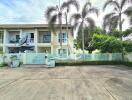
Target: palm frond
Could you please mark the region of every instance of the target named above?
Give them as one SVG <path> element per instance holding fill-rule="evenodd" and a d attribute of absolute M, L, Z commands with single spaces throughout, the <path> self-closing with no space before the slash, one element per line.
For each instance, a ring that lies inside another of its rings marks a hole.
<path fill-rule="evenodd" d="M 79 11 L 79 7 L 80 9 L 78 1 L 74 0 L 69 0 L 67 3 L 69 6 L 72 5 L 78 10 L 76 11 Z"/>
<path fill-rule="evenodd" d="M 93 7 L 91 8 L 90 8 L 88 12 L 91 13 L 95 13 L 98 17 L 99 13 L 99 10 L 97 8 Z"/>
<path fill-rule="evenodd" d="M 103 27 L 104 29 L 108 28 L 109 30 L 110 31 L 117 28 L 119 21 L 119 16 L 117 15 L 113 15 L 115 16 L 111 16 L 107 18 L 107 16 L 103 23 Z"/>
<path fill-rule="evenodd" d="M 82 10 L 82 17 L 85 18 L 85 15 L 86 17 L 88 10 L 88 6 L 90 9 L 92 4 L 89 2 L 87 2 L 84 6 Z"/>
<path fill-rule="evenodd" d="M 116 14 L 114 13 L 108 13 L 110 14 L 106 14 L 104 18 L 104 22 L 105 21 L 111 18 Z"/>
<path fill-rule="evenodd" d="M 74 20 L 76 22 L 78 22 L 79 19 L 81 19 L 81 15 L 78 13 L 73 14 L 70 18 L 70 23 Z"/>
<path fill-rule="evenodd" d="M 55 31 L 55 25 L 58 15 L 53 15 L 50 19 L 48 23 L 51 31 L 52 29 L 54 33 Z"/>
<path fill-rule="evenodd" d="M 132 16 L 130 19 L 130 24 L 132 24 Z"/>
<path fill-rule="evenodd" d="M 121 0 L 121 8 L 122 10 L 124 6 L 128 3 L 132 3 L 132 0 Z"/>
<path fill-rule="evenodd" d="M 94 28 L 95 27 L 95 23 L 93 19 L 89 17 L 88 18 L 87 16 L 86 21 L 89 25 L 90 28 Z"/>
<path fill-rule="evenodd" d="M 63 10 L 63 9 L 67 9 L 67 12 L 69 12 L 70 8 L 70 6 L 74 6 L 77 10 L 78 12 L 79 8 L 79 5 L 77 1 L 75 0 L 70 0 L 68 1 L 63 3 L 60 9 Z"/>
<path fill-rule="evenodd" d="M 112 5 L 116 8 L 120 9 L 120 6 L 118 2 L 113 0 L 107 0 L 104 5 L 103 10 L 105 10 L 108 5 Z"/>
<path fill-rule="evenodd" d="M 106 29 L 107 28 L 112 29 L 112 28 L 117 26 L 117 20 L 120 18 L 117 19 L 116 15 L 117 16 L 115 13 L 110 13 L 106 15 L 105 15 L 103 24 L 103 28 Z M 118 17 L 119 17 L 119 16 L 118 15 Z"/>
<path fill-rule="evenodd" d="M 121 9 L 122 9 L 128 0 L 121 0 Z"/>
<path fill-rule="evenodd" d="M 80 23 L 79 22 L 75 22 L 73 25 L 73 29 L 76 30 Z"/>
<path fill-rule="evenodd" d="M 45 16 L 48 20 L 50 18 L 52 13 L 58 9 L 55 7 L 49 7 L 46 11 Z"/>

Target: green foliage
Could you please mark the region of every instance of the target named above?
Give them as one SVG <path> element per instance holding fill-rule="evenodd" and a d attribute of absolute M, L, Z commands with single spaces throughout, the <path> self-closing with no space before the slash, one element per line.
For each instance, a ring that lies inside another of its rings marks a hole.
<path fill-rule="evenodd" d="M 127 36 L 132 33 L 132 28 L 128 29 L 124 31 L 123 32 L 123 36 Z"/>
<path fill-rule="evenodd" d="M 0 48 L 0 54 L 3 54 L 3 48 Z"/>
<path fill-rule="evenodd" d="M 103 35 L 99 34 L 101 35 L 95 34 L 93 37 L 93 44 L 95 48 L 101 50 L 102 53 L 118 53 L 122 52 L 122 41 L 117 38 L 113 37 L 114 36 Z"/>
<path fill-rule="evenodd" d="M 85 44 L 84 42 L 85 46 L 85 50 L 87 50 L 91 52 L 94 50 L 95 50 L 95 49 L 92 44 L 92 38 L 94 34 L 105 34 L 105 32 L 99 27 L 92 28 L 92 29 L 88 27 L 87 26 L 84 30 L 84 40 Z M 74 41 L 76 49 L 82 49 L 82 32 L 81 29 L 78 33 L 77 39 Z"/>
<path fill-rule="evenodd" d="M 125 41 L 124 40 L 123 45 L 125 52 L 132 52 L 132 42 L 130 41 Z"/>
<path fill-rule="evenodd" d="M 118 65 L 123 63 L 119 61 L 64 61 L 66 62 L 62 61 L 64 62 L 56 62 L 56 66 L 75 66 L 88 65 Z"/>
<path fill-rule="evenodd" d="M 132 67 L 132 62 L 123 62 L 123 65 L 125 65 L 129 67 Z"/>
<path fill-rule="evenodd" d="M 8 65 L 6 63 L 2 63 L 1 62 L 0 67 L 4 67 Z"/>
<path fill-rule="evenodd" d="M 118 38 L 122 38 L 123 33 L 120 31 L 116 29 L 112 31 L 108 34 L 111 36 L 117 37 Z"/>

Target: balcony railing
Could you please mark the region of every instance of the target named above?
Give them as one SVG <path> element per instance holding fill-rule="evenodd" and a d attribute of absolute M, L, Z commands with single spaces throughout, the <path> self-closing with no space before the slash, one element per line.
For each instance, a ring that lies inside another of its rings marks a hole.
<path fill-rule="evenodd" d="M 24 44 L 28 44 L 29 45 L 34 43 L 34 38 L 29 38 L 26 40 L 21 42 L 24 42 Z M 19 40 L 10 40 L 9 43 L 14 44 L 19 44 L 21 39 L 17 39 Z"/>

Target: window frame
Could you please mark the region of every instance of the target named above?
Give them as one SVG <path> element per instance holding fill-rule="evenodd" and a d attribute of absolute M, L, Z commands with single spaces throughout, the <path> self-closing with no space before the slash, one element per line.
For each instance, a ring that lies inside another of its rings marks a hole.
<path fill-rule="evenodd" d="M 57 51 L 58 56 L 63 58 L 64 56 L 64 58 L 68 57 L 68 48 L 58 48 Z M 60 50 L 63 50 L 62 55 L 60 54 Z M 65 53 L 64 55 L 64 51 L 65 49 Z"/>
<path fill-rule="evenodd" d="M 62 43 L 67 43 L 68 40 L 68 35 L 67 32 L 63 32 L 58 34 L 58 41 L 60 43 L 60 41 L 62 40 Z M 60 34 L 63 34 L 63 36 L 60 37 Z M 64 37 L 64 36 L 66 36 Z M 65 34 L 65 35 L 64 35 Z"/>

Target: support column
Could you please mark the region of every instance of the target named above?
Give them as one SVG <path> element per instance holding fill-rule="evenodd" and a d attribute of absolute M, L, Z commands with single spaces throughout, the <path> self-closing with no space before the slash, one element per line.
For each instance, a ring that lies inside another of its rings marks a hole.
<path fill-rule="evenodd" d="M 35 50 L 36 53 L 38 53 L 38 45 L 37 47 L 38 39 L 38 29 L 35 29 L 34 38 Z"/>
<path fill-rule="evenodd" d="M 8 30 L 4 29 L 4 33 L 3 37 L 4 35 L 3 42 L 3 53 L 8 53 L 6 52 L 7 50 L 6 49 L 7 39 L 8 41 L 7 36 L 7 31 Z"/>
<path fill-rule="evenodd" d="M 20 30 L 20 40 L 22 38 L 23 34 L 23 30 L 21 28 Z"/>
<path fill-rule="evenodd" d="M 51 54 L 54 54 L 54 35 L 52 31 L 51 34 Z"/>

